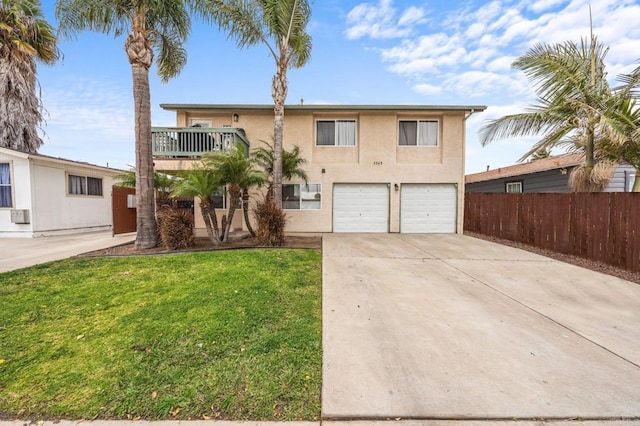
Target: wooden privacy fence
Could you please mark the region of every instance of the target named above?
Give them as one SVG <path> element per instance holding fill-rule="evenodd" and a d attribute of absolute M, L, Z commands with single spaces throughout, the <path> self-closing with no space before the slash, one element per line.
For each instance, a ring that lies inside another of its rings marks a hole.
<path fill-rule="evenodd" d="M 640 272 L 640 193 L 536 193 L 516 194 L 494 193 L 465 193 L 464 231 L 482 234 L 523 243 L 565 254 L 571 254 L 612 265 L 636 272 Z"/>

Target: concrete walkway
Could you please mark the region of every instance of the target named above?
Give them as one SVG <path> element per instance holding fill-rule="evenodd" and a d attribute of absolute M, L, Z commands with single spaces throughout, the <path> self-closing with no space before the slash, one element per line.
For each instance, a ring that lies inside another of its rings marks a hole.
<path fill-rule="evenodd" d="M 111 231 L 102 231 L 104 232 L 87 233 L 59 236 L 54 236 L 34 238 L 0 238 L 0 273 L 61 259 L 92 251 L 127 243 L 135 240 L 135 233 L 112 236 Z"/>
<path fill-rule="evenodd" d="M 593 419 L 595 424 L 624 419 L 626 425 L 640 421 L 640 286 L 632 283 L 508 247 L 460 235 L 359 235 L 327 234 L 323 240 L 323 339 L 324 361 L 322 403 L 323 419 L 384 419 L 388 418 L 496 420 L 525 419 Z"/>

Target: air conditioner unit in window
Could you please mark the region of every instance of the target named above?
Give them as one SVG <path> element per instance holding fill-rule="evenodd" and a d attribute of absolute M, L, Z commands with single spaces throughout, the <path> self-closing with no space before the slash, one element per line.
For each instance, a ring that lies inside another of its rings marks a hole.
<path fill-rule="evenodd" d="M 30 223 L 29 214 L 29 210 L 27 209 L 15 209 L 10 211 L 10 215 L 11 223 L 20 224 L 28 224 Z"/>

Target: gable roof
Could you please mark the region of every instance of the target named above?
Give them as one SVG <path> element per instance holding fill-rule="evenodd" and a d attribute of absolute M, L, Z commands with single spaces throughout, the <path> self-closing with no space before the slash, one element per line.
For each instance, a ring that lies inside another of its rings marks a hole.
<path fill-rule="evenodd" d="M 481 105 L 373 105 L 347 105 L 335 104 L 331 105 L 325 104 L 309 104 L 307 105 L 286 105 L 284 110 L 293 111 L 326 111 L 330 112 L 335 111 L 427 111 L 431 112 L 435 111 L 444 112 L 483 112 L 488 107 Z M 206 110 L 209 111 L 273 111 L 274 106 L 271 104 L 166 104 L 159 104 L 163 109 L 173 111 L 181 111 L 185 110 L 200 111 Z"/>
<path fill-rule="evenodd" d="M 465 176 L 465 183 L 471 183 L 480 182 L 498 179 L 502 178 L 519 176 L 534 173 L 577 166 L 584 162 L 584 154 L 567 154 L 549 157 L 511 166 L 490 170 L 483 172 L 471 174 Z"/>
<path fill-rule="evenodd" d="M 28 153 L 8 148 L 0 147 L 0 153 L 11 156 L 24 159 L 36 159 L 44 161 L 63 165 L 80 166 L 111 173 L 120 173 L 124 172 L 124 170 L 107 167 L 97 165 L 85 162 L 81 162 L 58 157 L 54 157 L 36 153 Z"/>

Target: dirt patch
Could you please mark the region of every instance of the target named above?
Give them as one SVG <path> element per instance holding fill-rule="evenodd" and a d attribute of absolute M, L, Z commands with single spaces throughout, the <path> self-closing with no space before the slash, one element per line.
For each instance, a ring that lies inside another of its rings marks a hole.
<path fill-rule="evenodd" d="M 636 273 L 629 271 L 610 265 L 598 262 L 572 255 L 563 254 L 540 248 L 512 241 L 469 232 L 465 232 L 465 235 L 481 239 L 524 250 L 567 263 L 571 264 L 602 273 L 618 277 L 635 283 L 640 284 L 640 273 Z"/>
<path fill-rule="evenodd" d="M 242 235 L 240 236 L 234 236 L 230 241 L 217 246 L 213 245 L 208 238 L 196 238 L 194 246 L 187 250 L 169 250 L 162 246 L 160 246 L 150 249 L 136 249 L 133 242 L 126 244 L 81 254 L 80 257 L 117 256 L 131 256 L 160 254 L 223 250 L 236 249 L 259 248 L 272 248 L 268 247 L 260 246 L 254 238 Z M 285 238 L 285 243 L 281 248 L 294 248 L 313 249 L 320 250 L 322 245 L 322 238 L 318 236 L 309 237 L 303 236 L 289 236 Z"/>

